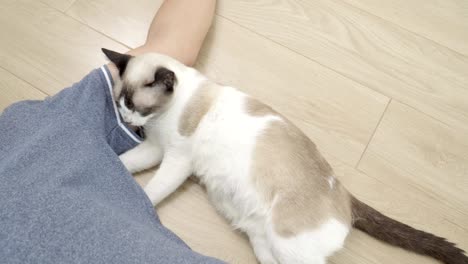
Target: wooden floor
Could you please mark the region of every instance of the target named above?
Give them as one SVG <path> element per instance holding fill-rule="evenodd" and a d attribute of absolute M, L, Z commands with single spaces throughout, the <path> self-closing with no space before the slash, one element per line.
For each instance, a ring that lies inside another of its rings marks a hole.
<path fill-rule="evenodd" d="M 273 1 L 223 0 L 219 2 L 215 21 L 197 66 L 201 71 L 219 82 L 236 86 L 269 104 L 291 119 L 313 139 L 334 167 L 337 175 L 355 195 L 386 214 L 412 226 L 446 237 L 468 251 L 468 0 L 400 0 L 388 1 L 366 0 L 283 0 Z M 106 61 L 100 51 L 101 47 L 124 51 L 142 44 L 151 19 L 161 2 L 156 0 L 124 1 L 104 0 L 0 0 L 0 110 L 19 100 L 40 98 L 54 94 L 80 79 L 92 69 Z M 175 232 L 195 250 L 234 263 L 255 263 L 255 259 L 244 235 L 232 230 L 210 205 L 202 188 L 191 181 L 157 209 L 164 224 Z M 344 249 L 329 260 L 332 264 L 353 264 L 436 263 L 431 260 L 383 244 L 358 231 L 353 231 Z M 146 183 L 151 174 L 135 176 L 141 184 Z"/>

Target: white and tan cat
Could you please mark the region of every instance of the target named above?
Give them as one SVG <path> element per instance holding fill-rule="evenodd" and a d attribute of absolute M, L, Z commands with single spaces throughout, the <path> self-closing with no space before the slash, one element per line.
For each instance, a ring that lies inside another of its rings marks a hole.
<path fill-rule="evenodd" d="M 247 234 L 260 263 L 315 264 L 327 263 L 325 259 L 341 248 L 351 228 L 356 227 L 381 240 L 417 253 L 428 255 L 448 264 L 467 264 L 468 260 L 463 251 L 444 239 L 412 228 L 385 216 L 354 198 L 336 179 L 332 169 L 319 152 L 314 144 L 292 123 L 269 107 L 234 88 L 213 83 L 197 71 L 163 55 L 149 54 L 134 57 L 103 49 L 108 58 L 118 67 L 120 76 L 115 82 L 114 96 L 123 119 L 134 126 L 144 126 L 146 138 L 140 145 L 121 155 L 121 159 L 130 172 L 137 172 L 160 164 L 160 168 L 144 190 L 154 205 L 172 193 L 192 174 L 196 175 L 205 186 L 212 203 L 234 226 Z"/>

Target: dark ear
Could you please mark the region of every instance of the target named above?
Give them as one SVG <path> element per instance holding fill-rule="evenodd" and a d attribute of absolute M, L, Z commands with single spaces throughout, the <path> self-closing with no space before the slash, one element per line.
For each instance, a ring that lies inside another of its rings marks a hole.
<path fill-rule="evenodd" d="M 116 65 L 119 71 L 119 75 L 122 76 L 125 71 L 126 68 L 129 60 L 133 57 L 132 56 L 127 54 L 123 54 L 110 50 L 103 48 L 102 49 L 103 53 L 107 56 L 108 59 Z"/>
<path fill-rule="evenodd" d="M 156 70 L 155 75 L 155 79 L 156 83 L 161 84 L 165 86 L 165 91 L 167 92 L 171 92 L 174 90 L 174 86 L 177 80 L 175 75 L 174 72 L 166 68 L 162 67 Z"/>

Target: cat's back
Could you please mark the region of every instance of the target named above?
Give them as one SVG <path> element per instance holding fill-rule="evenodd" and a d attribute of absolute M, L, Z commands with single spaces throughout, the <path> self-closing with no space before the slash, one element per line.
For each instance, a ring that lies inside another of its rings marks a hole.
<path fill-rule="evenodd" d="M 248 113 L 247 108 L 247 103 L 250 97 L 234 88 L 208 83 L 197 91 L 186 105 L 184 113 L 185 117 L 180 120 L 184 123 L 179 126 L 183 129 L 182 133 L 191 139 L 192 164 L 194 172 L 206 186 L 209 195 L 214 204 L 235 226 L 245 228 L 253 223 L 251 213 L 264 214 L 269 206 L 262 202 L 258 192 L 252 184 L 250 175 L 251 159 L 256 143 L 256 139 L 268 125 L 272 121 L 281 119 L 277 115 L 255 116 Z"/>
<path fill-rule="evenodd" d="M 283 199 L 279 200 L 273 211 L 278 213 L 274 215 L 295 215 L 289 211 L 304 212 L 305 215 L 283 218 L 277 226 L 279 232 L 288 234 L 297 230 L 290 230 L 289 226 L 301 226 L 295 220 L 307 218 L 311 222 L 318 223 L 330 217 L 338 218 L 345 223 L 349 223 L 348 194 L 334 177 L 332 169 L 319 152 L 313 142 L 296 126 L 267 105 L 233 88 L 215 85 L 205 88 L 204 95 L 193 101 L 199 103 L 199 107 L 193 107 L 186 114 L 192 116 L 186 120 L 199 120 L 186 126 L 192 128 L 193 163 L 195 172 L 207 186 L 208 191 L 217 205 L 236 223 L 246 223 L 242 219 L 249 214 L 239 212 L 266 212 L 271 208 L 275 194 L 281 193 Z M 335 203 L 345 205 L 337 208 Z M 204 114 L 196 113 L 200 108 Z"/>
<path fill-rule="evenodd" d="M 249 101 L 254 99 L 234 88 L 227 86 L 223 86 L 213 83 L 207 83 L 195 93 L 187 104 L 185 110 L 185 116 L 181 117 L 182 124 L 178 127 L 182 128 L 181 134 L 192 137 L 194 156 L 203 161 L 199 163 L 209 164 L 211 160 L 219 166 L 228 166 L 218 159 L 223 156 L 223 160 L 230 161 L 229 168 L 234 166 L 240 170 L 244 170 L 248 169 L 248 161 L 256 142 L 256 138 L 271 121 L 282 119 L 277 115 L 270 115 L 256 116 L 249 113 Z M 210 163 L 210 167 L 217 167 Z"/>
<path fill-rule="evenodd" d="M 191 92 L 189 97 L 184 103 L 183 109 L 179 119 L 178 130 L 179 134 L 185 137 L 191 137 L 193 141 L 204 140 L 208 137 L 212 140 L 223 140 L 232 139 L 231 136 L 236 136 L 234 142 L 240 142 L 243 136 L 248 137 L 253 136 L 272 119 L 279 119 L 278 115 L 270 116 L 256 116 L 249 113 L 249 102 L 254 99 L 240 91 L 232 87 L 217 84 L 208 80 L 200 81 L 200 83 L 197 88 Z M 224 131 L 220 135 L 216 135 L 217 131 Z M 246 142 L 244 138 L 242 142 Z"/>

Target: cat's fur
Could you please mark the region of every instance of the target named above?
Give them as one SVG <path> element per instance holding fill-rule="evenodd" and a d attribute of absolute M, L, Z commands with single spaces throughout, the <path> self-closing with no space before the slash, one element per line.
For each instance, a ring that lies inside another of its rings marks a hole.
<path fill-rule="evenodd" d="M 332 169 L 319 152 L 314 144 L 292 123 L 269 107 L 233 88 L 213 83 L 197 71 L 163 55 L 149 54 L 133 57 L 103 49 L 106 55 L 118 67 L 120 74 L 115 83 L 114 96 L 124 120 L 134 125 L 144 126 L 147 137 L 139 146 L 121 155 L 121 159 L 130 172 L 137 172 L 161 163 L 160 168 L 144 190 L 154 205 L 175 191 L 192 173 L 196 175 L 204 185 L 214 205 L 234 226 L 247 234 L 260 263 L 304 263 L 321 264 L 326 262 L 326 258 L 341 248 L 350 230 L 354 226 L 383 241 L 422 254 L 428 255 L 449 264 L 467 264 L 468 260 L 463 251 L 444 239 L 412 228 L 385 216 L 356 199 L 336 179 Z"/>

